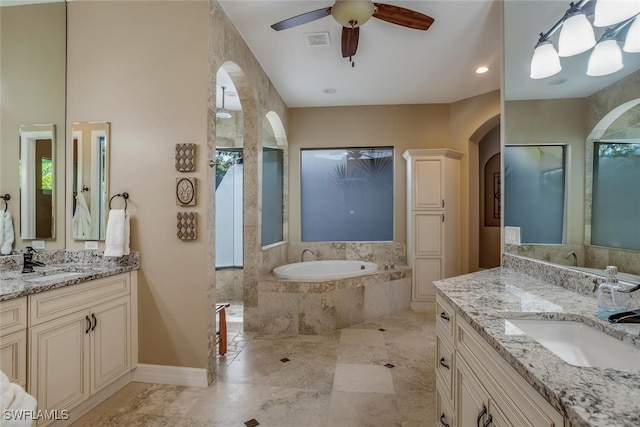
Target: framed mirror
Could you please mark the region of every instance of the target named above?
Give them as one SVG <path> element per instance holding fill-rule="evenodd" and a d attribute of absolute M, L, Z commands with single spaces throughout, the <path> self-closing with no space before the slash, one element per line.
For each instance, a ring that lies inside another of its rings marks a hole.
<path fill-rule="evenodd" d="M 110 124 L 106 122 L 78 122 L 72 124 L 72 168 L 73 172 L 72 183 L 73 204 L 72 202 L 71 237 L 76 240 L 105 240 L 108 194 L 109 146 L 109 132 Z"/>
<path fill-rule="evenodd" d="M 45 240 L 55 238 L 55 213 L 56 179 L 55 156 L 56 150 L 55 125 L 20 125 L 20 160 L 19 164 L 20 186 L 20 236 L 23 240 L 28 239 L 38 239 Z"/>

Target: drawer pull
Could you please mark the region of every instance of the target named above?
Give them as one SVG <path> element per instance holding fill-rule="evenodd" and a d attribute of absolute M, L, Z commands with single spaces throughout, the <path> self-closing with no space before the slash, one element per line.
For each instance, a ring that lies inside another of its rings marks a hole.
<path fill-rule="evenodd" d="M 87 323 L 88 325 L 86 331 L 85 329 L 85 334 L 88 334 L 91 329 L 92 324 L 90 319 L 88 315 L 84 317 L 86 318 Z"/>
<path fill-rule="evenodd" d="M 440 317 L 445 320 L 448 321 L 450 321 L 450 319 L 449 315 L 445 312 L 444 311 L 440 313 Z"/>
<path fill-rule="evenodd" d="M 450 367 L 446 362 L 446 360 L 443 356 L 439 361 L 440 365 L 446 368 L 446 369 L 450 369 Z"/>
<path fill-rule="evenodd" d="M 493 416 L 489 415 L 488 419 L 484 422 L 483 427 L 486 427 L 490 425 L 491 423 L 492 425 L 492 417 Z"/>
<path fill-rule="evenodd" d="M 481 411 L 479 413 L 477 419 L 477 427 L 480 427 L 480 422 L 483 416 L 487 413 L 487 409 L 485 405 L 483 405 L 483 407 Z"/>
<path fill-rule="evenodd" d="M 446 421 L 446 417 L 444 413 L 441 414 L 440 420 L 442 427 L 450 427 L 448 423 L 444 422 Z"/>
<path fill-rule="evenodd" d="M 94 331 L 97 325 L 97 319 L 94 313 L 92 313 L 91 316 L 93 320 L 93 326 L 91 327 L 91 331 Z"/>

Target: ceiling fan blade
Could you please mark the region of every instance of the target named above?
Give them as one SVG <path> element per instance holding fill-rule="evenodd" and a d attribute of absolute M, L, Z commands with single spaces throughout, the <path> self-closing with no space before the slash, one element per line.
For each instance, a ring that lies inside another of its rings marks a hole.
<path fill-rule="evenodd" d="M 342 37 L 341 41 L 342 47 L 342 56 L 346 58 L 349 57 L 355 56 L 357 50 L 359 37 L 359 27 L 353 28 L 343 27 L 342 32 Z"/>
<path fill-rule="evenodd" d="M 331 6 L 326 8 L 320 9 L 312 11 L 286 19 L 275 24 L 270 27 L 277 31 L 278 31 L 290 28 L 311 22 L 322 18 L 331 14 Z"/>
<path fill-rule="evenodd" d="M 409 28 L 421 30 L 427 30 L 435 20 L 431 17 L 412 10 L 397 6 L 379 3 L 374 3 L 377 9 L 373 16 L 379 19 L 398 25 Z"/>

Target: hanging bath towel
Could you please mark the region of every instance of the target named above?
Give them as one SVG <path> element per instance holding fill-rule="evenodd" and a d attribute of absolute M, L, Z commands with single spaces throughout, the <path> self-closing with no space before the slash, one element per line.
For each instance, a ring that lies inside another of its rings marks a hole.
<path fill-rule="evenodd" d="M 72 239 L 89 239 L 91 231 L 91 215 L 83 193 L 78 193 L 76 197 L 76 208 L 72 220 Z"/>
<path fill-rule="evenodd" d="M 14 242 L 14 233 L 13 222 L 10 213 L 6 211 L 0 211 L 0 254 L 6 255 L 11 254 L 13 242 Z"/>
<path fill-rule="evenodd" d="M 130 251 L 129 246 L 130 235 L 129 224 L 129 216 L 125 209 L 111 209 L 109 213 L 106 230 L 105 243 L 105 248 L 104 257 L 120 257 L 124 255 L 129 255 Z"/>

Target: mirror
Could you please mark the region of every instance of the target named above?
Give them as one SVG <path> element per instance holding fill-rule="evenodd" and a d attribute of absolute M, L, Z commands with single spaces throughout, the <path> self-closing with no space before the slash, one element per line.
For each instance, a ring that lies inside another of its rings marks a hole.
<path fill-rule="evenodd" d="M 109 146 L 109 122 L 80 122 L 72 124 L 72 167 L 73 171 L 72 184 L 73 201 L 72 205 L 71 238 L 77 240 L 105 240 L 108 194 Z"/>
<path fill-rule="evenodd" d="M 66 63 L 66 3 L 62 1 L 46 2 L 10 1 L 0 0 L 0 106 L 0 186 L 0 193 L 12 195 L 7 211 L 12 215 L 15 234 L 23 240 L 16 239 L 13 249 L 20 249 L 33 243 L 23 239 L 46 239 L 46 249 L 60 249 L 65 247 L 65 129 Z M 52 178 L 51 182 L 37 182 L 35 174 L 25 190 L 31 199 L 23 201 L 21 195 L 24 183 L 21 174 L 28 169 L 22 170 L 22 161 L 33 166 L 33 173 L 39 172 L 42 180 L 42 160 L 46 165 L 47 158 L 51 159 L 51 175 L 44 173 L 44 179 Z M 46 129 L 32 129 L 31 124 L 48 124 L 52 138 L 42 137 L 37 133 Z M 22 136 L 33 141 L 23 145 Z M 36 168 L 36 156 L 40 156 L 41 164 Z M 40 152 L 45 148 L 52 153 L 45 155 Z M 34 130 L 34 135 L 22 134 Z M 27 222 L 22 224 L 23 213 Z M 31 153 L 27 156 L 23 148 Z"/>
<path fill-rule="evenodd" d="M 20 130 L 20 162 L 19 166 L 20 186 L 20 238 L 25 239 L 51 239 L 55 237 L 55 166 L 55 125 L 21 125 Z"/>
<path fill-rule="evenodd" d="M 640 252 L 593 245 L 591 239 L 591 226 L 594 141 L 607 138 L 615 126 L 618 134 L 633 134 L 628 130 L 637 127 L 639 122 L 637 112 L 634 119 L 624 121 L 627 126 L 623 129 L 611 117 L 611 112 L 624 105 L 640 98 L 640 53 L 623 53 L 624 68 L 612 74 L 599 77 L 590 77 L 585 74 L 591 50 L 571 57 L 560 57 L 562 69 L 558 74 L 542 79 L 530 79 L 529 69 L 534 48 L 541 32 L 547 32 L 564 14 L 569 7 L 569 1 L 552 1 L 544 2 L 523 0 L 515 2 L 504 2 L 504 114 L 504 145 L 561 145 L 566 147 L 564 217 L 562 244 L 542 243 L 515 245 L 505 244 L 505 252 L 513 253 L 569 266 L 592 268 L 591 273 L 603 269 L 608 264 L 618 265 L 620 270 L 640 275 Z M 625 210 L 616 219 L 606 216 L 599 219 L 604 222 L 625 221 L 631 227 L 640 227 L 640 218 L 635 211 Z M 557 49 L 559 30 L 549 38 Z M 595 28 L 597 41 L 606 28 Z M 505 193 L 505 219 L 508 201 Z"/>

